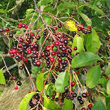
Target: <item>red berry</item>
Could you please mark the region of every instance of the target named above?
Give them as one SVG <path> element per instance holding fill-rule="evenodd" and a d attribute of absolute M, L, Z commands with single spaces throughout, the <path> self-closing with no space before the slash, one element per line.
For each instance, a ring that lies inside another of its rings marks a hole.
<path fill-rule="evenodd" d="M 55 54 L 56 56 L 56 51 L 55 53 L 54 51 L 50 54 L 54 56 Z"/>
<path fill-rule="evenodd" d="M 51 47 L 52 46 L 46 46 L 46 51 L 50 51 Z"/>
<path fill-rule="evenodd" d="M 75 84 L 76 84 L 73 80 L 71 83 L 72 88 Z"/>
<path fill-rule="evenodd" d="M 79 71 L 76 71 L 77 76 L 79 73 Z"/>
<path fill-rule="evenodd" d="M 26 58 L 24 58 L 24 62 L 28 62 L 28 59 Z"/>
<path fill-rule="evenodd" d="M 84 25 L 82 24 L 80 25 L 81 29 L 84 29 Z"/>
<path fill-rule="evenodd" d="M 22 43 L 18 43 L 18 46 L 21 47 L 22 47 Z"/>
<path fill-rule="evenodd" d="M 53 42 L 51 45 L 52 49 L 54 46 Z"/>
<path fill-rule="evenodd" d="M 34 33 L 30 33 L 30 36 L 33 37 L 34 35 Z"/>
<path fill-rule="evenodd" d="M 106 75 L 106 79 L 109 79 L 108 75 L 107 77 Z"/>
<path fill-rule="evenodd" d="M 54 62 L 54 58 L 50 58 L 50 62 Z"/>
<path fill-rule="evenodd" d="M 15 80 L 16 80 L 16 76 L 12 76 L 12 79 Z"/>
<path fill-rule="evenodd" d="M 33 51 L 29 50 L 28 49 L 27 54 L 31 54 L 32 52 Z"/>
<path fill-rule="evenodd" d="M 13 52 L 12 54 L 10 54 L 11 57 L 15 57 L 14 56 Z"/>
<path fill-rule="evenodd" d="M 90 98 L 90 93 L 86 93 L 88 98 L 89 96 Z"/>
<path fill-rule="evenodd" d="M 53 28 L 56 32 L 57 28 L 57 27 L 53 27 Z"/>
<path fill-rule="evenodd" d="M 27 27 L 29 26 L 25 25 L 25 29 L 29 28 Z"/>
<path fill-rule="evenodd" d="M 21 21 L 20 23 L 18 23 L 19 26 L 23 26 L 22 25 Z"/>
<path fill-rule="evenodd" d="M 9 29 L 10 28 L 6 27 L 5 31 L 9 31 Z"/>
<path fill-rule="evenodd" d="M 77 50 L 77 47 L 76 46 L 72 49 Z"/>
<path fill-rule="evenodd" d="M 91 108 L 94 106 L 91 104 L 89 104 L 88 107 Z"/>
<path fill-rule="evenodd" d="M 11 49 L 9 52 L 9 54 L 12 54 L 13 53 Z"/>
<path fill-rule="evenodd" d="M 14 89 L 17 90 L 18 90 L 18 86 L 15 86 Z"/>
<path fill-rule="evenodd" d="M 88 26 L 87 29 L 90 30 L 91 28 L 91 26 Z"/>
<path fill-rule="evenodd" d="M 81 108 L 81 110 L 87 110 L 85 108 Z"/>
<path fill-rule="evenodd" d="M 80 27 L 79 26 L 77 30 L 80 31 L 83 29 Z"/>
<path fill-rule="evenodd" d="M 17 52 L 16 48 L 15 50 L 14 48 L 12 51 L 13 54 L 16 54 Z"/>
<path fill-rule="evenodd" d="M 19 25 L 18 28 L 22 28 L 22 25 Z"/>
<path fill-rule="evenodd" d="M 58 41 L 56 41 L 55 44 L 57 46 L 61 43 Z"/>
<path fill-rule="evenodd" d="M 41 65 L 41 61 L 38 60 L 36 63 L 37 66 L 40 66 Z"/>

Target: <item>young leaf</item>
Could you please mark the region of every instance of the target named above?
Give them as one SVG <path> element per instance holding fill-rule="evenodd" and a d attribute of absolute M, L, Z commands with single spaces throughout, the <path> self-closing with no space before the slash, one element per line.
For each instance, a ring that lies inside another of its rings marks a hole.
<path fill-rule="evenodd" d="M 56 89 L 59 93 L 63 93 L 65 90 L 64 89 L 66 85 L 67 87 L 69 79 L 69 75 L 68 72 L 64 71 L 66 72 L 61 72 L 57 78 L 55 84 Z"/>
<path fill-rule="evenodd" d="M 101 60 L 101 58 L 97 55 L 93 53 L 89 52 L 84 52 L 82 53 L 81 53 L 73 58 L 72 61 L 72 67 L 77 68 L 77 67 L 81 67 L 89 65 L 94 62 L 95 62 L 99 60 Z"/>
<path fill-rule="evenodd" d="M 110 80 L 109 80 L 106 87 L 107 91 L 107 94 L 110 95 Z"/>
<path fill-rule="evenodd" d="M 38 90 L 41 91 L 42 91 L 43 87 L 43 81 L 44 77 L 43 79 L 44 74 L 42 73 L 40 74 L 38 74 L 36 78 L 36 85 Z"/>
<path fill-rule="evenodd" d="M 96 102 L 92 108 L 92 110 L 106 110 L 105 106 L 101 100 L 100 100 Z"/>
<path fill-rule="evenodd" d="M 32 92 L 28 94 L 22 99 L 21 103 L 20 101 L 19 110 L 27 110 L 27 107 L 29 102 L 33 96 L 34 94 L 35 96 L 36 92 Z"/>
<path fill-rule="evenodd" d="M 73 42 L 72 47 L 73 49 L 76 45 L 77 49 L 78 50 L 73 50 L 75 54 L 76 53 L 79 52 L 79 53 L 83 52 L 84 49 L 83 40 L 81 37 L 79 37 L 76 35 L 73 40 L 74 44 Z"/>
<path fill-rule="evenodd" d="M 63 110 L 73 110 L 73 105 L 72 100 L 69 100 L 65 98 L 64 101 L 64 103 Z"/>
<path fill-rule="evenodd" d="M 80 15 L 84 20 L 88 26 L 91 26 L 92 25 L 92 21 L 91 21 L 89 17 L 88 19 L 88 16 L 83 13 L 79 13 Z"/>
<path fill-rule="evenodd" d="M 48 108 L 50 110 L 61 110 L 61 108 L 53 101 L 52 101 L 45 96 L 44 97 L 44 107 Z"/>
<path fill-rule="evenodd" d="M 98 36 L 95 30 L 93 29 L 92 28 L 92 33 L 89 34 L 84 36 L 85 42 L 85 44 L 87 51 L 95 53 L 98 52 L 98 51 L 100 47 L 100 41 Z"/>
<path fill-rule="evenodd" d="M 0 84 L 1 84 L 5 85 L 6 83 L 4 75 L 2 69 L 0 71 Z"/>
<path fill-rule="evenodd" d="M 99 65 L 95 65 L 97 66 L 93 66 L 89 71 L 87 75 L 86 81 L 86 85 L 90 88 L 91 88 L 95 87 L 99 80 L 101 75 L 101 70 Z"/>

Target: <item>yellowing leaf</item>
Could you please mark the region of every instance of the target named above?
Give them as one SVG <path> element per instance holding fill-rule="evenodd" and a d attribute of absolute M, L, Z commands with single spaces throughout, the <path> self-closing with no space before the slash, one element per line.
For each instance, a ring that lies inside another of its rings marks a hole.
<path fill-rule="evenodd" d="M 71 31 L 77 31 L 77 26 L 76 26 L 74 21 L 70 20 L 68 21 L 66 21 L 64 25 L 66 29 L 67 29 Z"/>

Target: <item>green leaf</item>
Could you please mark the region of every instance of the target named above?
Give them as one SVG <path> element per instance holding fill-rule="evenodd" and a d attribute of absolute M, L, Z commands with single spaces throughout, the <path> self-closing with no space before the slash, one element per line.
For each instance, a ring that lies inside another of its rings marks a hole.
<path fill-rule="evenodd" d="M 53 101 L 49 99 L 45 96 L 44 97 L 44 107 L 48 108 L 50 110 L 61 110 L 61 108 Z"/>
<path fill-rule="evenodd" d="M 35 96 L 36 92 L 32 92 L 28 94 L 22 99 L 21 103 L 20 101 L 19 110 L 27 110 L 27 107 L 29 102 L 33 96 L 34 94 Z"/>
<path fill-rule="evenodd" d="M 36 85 L 38 90 L 41 91 L 42 91 L 43 87 L 43 83 L 44 77 L 43 79 L 44 74 L 42 73 L 40 74 L 38 74 L 36 78 Z"/>
<path fill-rule="evenodd" d="M 76 5 L 72 2 L 64 2 L 64 4 L 59 4 L 57 7 L 57 12 L 60 13 L 63 11 L 65 11 L 66 8 L 66 10 L 69 9 L 73 9 Z"/>
<path fill-rule="evenodd" d="M 91 26 L 92 25 L 92 21 L 91 21 L 89 17 L 88 19 L 88 16 L 83 13 L 79 13 L 80 15 L 84 20 L 88 26 Z"/>
<path fill-rule="evenodd" d="M 0 71 L 0 84 L 1 84 L 5 85 L 6 83 L 5 79 L 2 68 Z"/>
<path fill-rule="evenodd" d="M 93 63 L 94 62 L 99 61 L 97 60 L 101 60 L 101 58 L 97 55 L 93 53 L 89 52 L 84 52 L 82 53 L 81 53 L 73 58 L 72 61 L 72 67 L 76 68 L 79 67 L 87 66 Z"/>
<path fill-rule="evenodd" d="M 52 84 L 47 84 L 45 87 L 45 91 L 46 97 L 48 95 L 51 99 L 51 95 L 52 97 L 54 90 L 55 92 L 55 86 Z"/>
<path fill-rule="evenodd" d="M 73 110 L 73 105 L 72 100 L 69 100 L 65 98 L 64 101 L 64 103 L 63 110 Z"/>
<path fill-rule="evenodd" d="M 69 73 L 65 71 L 66 72 L 61 72 L 57 78 L 55 84 L 56 89 L 59 93 L 63 93 L 65 91 L 64 88 L 64 87 L 68 85 L 69 77 Z"/>
<path fill-rule="evenodd" d="M 87 51 L 95 53 L 98 52 L 98 51 L 100 47 L 100 42 L 99 37 L 94 29 L 92 29 L 92 33 L 89 34 L 84 36 L 85 44 Z"/>
<path fill-rule="evenodd" d="M 43 107 L 43 110 L 53 110 L 51 109 L 50 109 Z"/>
<path fill-rule="evenodd" d="M 54 10 L 55 9 L 49 6 L 46 6 L 43 10 L 43 11 L 48 12 L 49 12 L 55 15 L 56 13 L 56 11 Z"/>
<path fill-rule="evenodd" d="M 107 109 L 105 110 L 110 110 L 110 102 L 107 106 Z"/>
<path fill-rule="evenodd" d="M 50 3 L 52 4 L 53 2 L 53 0 L 41 0 L 41 5 L 46 5 Z"/>
<path fill-rule="evenodd" d="M 100 77 L 99 82 L 100 82 L 102 86 L 106 88 L 106 85 L 108 81 L 105 77 L 101 78 Z"/>
<path fill-rule="evenodd" d="M 109 80 L 106 87 L 107 91 L 107 94 L 110 95 L 110 80 Z"/>
<path fill-rule="evenodd" d="M 93 0 L 91 4 L 93 7 L 96 6 L 99 1 L 100 0 Z"/>
<path fill-rule="evenodd" d="M 27 9 L 26 11 L 26 15 L 27 15 L 31 14 L 34 10 L 35 9 Z"/>
<path fill-rule="evenodd" d="M 73 50 L 75 54 L 76 53 L 79 52 L 79 53 L 83 52 L 84 49 L 83 40 L 81 37 L 79 37 L 76 35 L 73 40 L 72 48 L 74 48 L 75 45 L 77 48 L 77 50 Z"/>
<path fill-rule="evenodd" d="M 89 71 L 87 75 L 86 81 L 86 85 L 90 88 L 92 88 L 96 86 L 100 78 L 101 74 L 101 69 L 99 65 L 95 65 L 97 66 L 93 66 Z"/>
<path fill-rule="evenodd" d="M 43 17 L 45 21 L 48 25 L 51 23 L 51 17 L 46 15 L 43 16 Z"/>
<path fill-rule="evenodd" d="M 4 13 L 6 12 L 2 9 L 0 9 L 0 13 Z"/>
<path fill-rule="evenodd" d="M 92 110 L 106 110 L 106 109 L 102 101 L 100 100 L 96 102 L 92 108 Z"/>
<path fill-rule="evenodd" d="M 96 11 L 103 16 L 104 14 L 104 12 L 102 10 L 95 6 L 94 7 L 91 5 L 87 4 L 86 6 L 87 6 L 92 9 Z"/>
<path fill-rule="evenodd" d="M 108 65 L 105 71 L 106 76 L 107 75 L 110 74 L 110 63 L 108 63 Z"/>

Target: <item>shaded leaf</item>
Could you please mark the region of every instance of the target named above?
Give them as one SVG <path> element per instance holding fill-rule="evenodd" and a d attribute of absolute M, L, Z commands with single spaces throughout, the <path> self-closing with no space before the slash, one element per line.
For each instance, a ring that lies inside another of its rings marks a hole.
<path fill-rule="evenodd" d="M 96 102 L 92 108 L 92 110 L 106 110 L 105 106 L 101 100 L 100 100 Z"/>
<path fill-rule="evenodd" d="M 0 71 L 0 84 L 1 84 L 5 85 L 6 83 L 5 79 L 2 68 Z"/>
<path fill-rule="evenodd" d="M 63 93 L 65 91 L 64 88 L 64 87 L 68 85 L 69 77 L 69 73 L 65 71 L 66 72 L 61 72 L 57 78 L 55 84 L 56 89 L 59 93 Z"/>
<path fill-rule="evenodd" d="M 95 65 L 97 66 L 93 66 L 89 71 L 87 75 L 86 81 L 86 85 L 90 88 L 92 88 L 96 86 L 100 78 L 101 74 L 101 69 L 99 65 Z"/>
<path fill-rule="evenodd" d="M 72 67 L 74 67 L 74 68 L 86 66 L 92 64 L 94 62 L 95 62 L 99 60 L 101 60 L 101 58 L 97 55 L 93 53 L 89 52 L 84 52 L 82 53 L 81 53 L 73 58 L 72 61 Z"/>
<path fill-rule="evenodd" d="M 20 101 L 19 110 L 27 110 L 27 107 L 29 102 L 33 96 L 34 94 L 35 96 L 36 92 L 32 92 L 28 94 L 22 99 L 21 103 Z"/>

